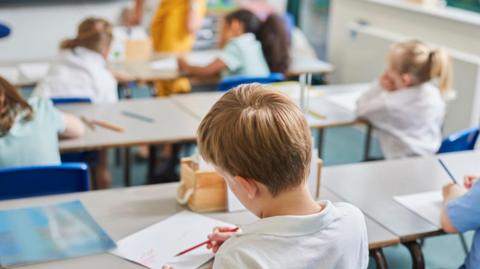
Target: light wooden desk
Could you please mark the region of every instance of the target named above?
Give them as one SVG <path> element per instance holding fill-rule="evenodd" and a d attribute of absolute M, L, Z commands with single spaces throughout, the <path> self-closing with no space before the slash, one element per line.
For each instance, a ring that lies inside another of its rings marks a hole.
<path fill-rule="evenodd" d="M 438 163 L 438 157 L 442 158 L 455 176 L 460 179 L 467 174 L 480 174 L 480 152 L 472 152 L 445 154 L 436 156 L 422 157 L 388 161 L 382 161 L 327 167 L 323 169 L 322 180 L 323 187 L 330 190 L 343 199 L 356 205 L 367 215 L 398 236 L 409 248 L 413 256 L 415 268 L 423 268 L 424 264 L 421 248 L 416 242 L 417 239 L 443 234 L 439 223 L 431 223 L 393 200 L 392 196 L 411 194 L 428 191 L 440 190 L 443 186 L 451 181 L 446 173 Z"/>
<path fill-rule="evenodd" d="M 96 126 L 94 131 L 87 128 L 86 134 L 79 138 L 73 139 L 61 140 L 60 145 L 60 150 L 64 152 L 93 150 L 105 148 L 122 147 L 126 148 L 124 168 L 124 179 L 126 186 L 130 186 L 130 152 L 129 147 L 136 145 L 149 145 L 153 144 L 182 142 L 195 140 L 195 134 L 199 121 L 179 107 L 169 98 L 156 98 L 154 99 L 139 99 L 123 100 L 115 104 L 104 104 L 100 105 L 92 104 L 74 104 L 58 106 L 63 111 L 68 112 L 78 116 L 83 116 L 88 119 L 94 119 L 106 121 L 115 124 L 124 128 L 125 132 L 118 132 Z M 153 122 L 148 122 L 123 115 L 121 111 L 127 111 L 142 115 L 153 119 Z"/>
<path fill-rule="evenodd" d="M 177 54 L 155 54 L 150 61 L 138 61 L 111 63 L 110 65 L 113 70 L 127 73 L 135 80 L 147 82 L 152 82 L 160 80 L 173 80 L 183 76 L 177 69 L 175 65 L 171 67 L 169 63 L 164 66 L 155 68 L 151 64 L 160 60 L 171 59 L 180 55 Z M 330 64 L 316 58 L 306 57 L 299 54 L 293 54 L 290 67 L 287 73 L 288 76 L 299 76 L 305 74 L 327 74 L 333 72 L 333 66 Z M 207 65 L 215 59 L 220 52 L 220 50 L 208 50 L 204 51 L 193 51 L 192 53 L 184 55 L 187 59 L 192 58 L 191 63 L 198 65 Z"/>
<path fill-rule="evenodd" d="M 22 207 L 45 205 L 77 199 L 81 200 L 90 213 L 112 238 L 116 241 L 162 220 L 184 209 L 184 208 L 176 203 L 175 196 L 178 183 L 165 184 L 97 191 L 81 193 L 12 200 L 0 202 L 0 210 Z M 56 268 L 82 269 L 87 268 L 122 268 L 127 269 L 144 268 L 140 266 L 110 254 L 100 254 L 84 257 L 20 267 L 33 269 Z M 367 217 L 367 226 L 369 238 L 370 248 L 374 249 L 387 245 L 395 244 L 399 242 L 398 238 Z M 240 226 L 255 221 L 256 217 L 247 211 L 231 213 L 211 213 L 205 215 L 221 220 L 235 224 Z M 322 190 L 321 199 L 330 199 L 338 202 L 338 197 L 326 190 Z"/>

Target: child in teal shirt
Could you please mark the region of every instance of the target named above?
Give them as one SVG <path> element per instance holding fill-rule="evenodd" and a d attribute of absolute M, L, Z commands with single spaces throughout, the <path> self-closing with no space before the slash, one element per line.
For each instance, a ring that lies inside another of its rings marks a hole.
<path fill-rule="evenodd" d="M 179 70 L 185 74 L 195 76 L 211 76 L 220 74 L 223 76 L 240 75 L 253 76 L 267 76 L 271 72 L 286 73 L 289 61 L 288 50 L 288 34 L 282 18 L 276 15 L 272 15 L 263 22 L 254 14 L 247 10 L 237 10 L 226 16 L 224 21 L 223 28 L 219 43 L 222 50 L 218 58 L 208 65 L 203 67 L 189 65 L 182 57 L 178 61 Z"/>
<path fill-rule="evenodd" d="M 70 138 L 81 136 L 84 132 L 84 125 L 79 119 L 73 116 L 59 112 L 53 105 L 49 99 L 34 97 L 27 101 L 20 95 L 19 91 L 6 80 L 0 77 L 0 168 L 22 166 L 45 165 L 59 164 L 60 160 L 58 140 L 59 134 L 63 137 Z"/>

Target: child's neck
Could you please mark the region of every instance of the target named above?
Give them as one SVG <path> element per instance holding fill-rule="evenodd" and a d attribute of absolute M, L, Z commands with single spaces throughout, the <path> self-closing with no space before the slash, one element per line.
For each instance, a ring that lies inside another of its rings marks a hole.
<path fill-rule="evenodd" d="M 275 216 L 290 215 L 309 215 L 317 213 L 321 211 L 323 207 L 313 199 L 309 191 L 306 186 L 302 186 L 279 194 L 273 198 L 271 197 L 265 198 L 265 201 L 262 201 L 265 206 L 260 213 L 260 217 L 263 218 Z"/>

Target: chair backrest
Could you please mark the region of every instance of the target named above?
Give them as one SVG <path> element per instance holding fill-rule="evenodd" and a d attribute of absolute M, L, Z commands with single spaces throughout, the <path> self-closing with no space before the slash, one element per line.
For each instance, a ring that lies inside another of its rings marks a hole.
<path fill-rule="evenodd" d="M 444 139 L 438 152 L 439 153 L 443 153 L 460 151 L 473 150 L 475 146 L 480 131 L 478 127 L 474 127 L 457 132 L 450 135 Z"/>
<path fill-rule="evenodd" d="M 89 181 L 88 166 L 84 163 L 69 163 L 59 165 L 39 166 L 8 168 L 0 168 L 0 200 L 46 195 L 58 194 L 74 192 L 89 191 Z"/>
<path fill-rule="evenodd" d="M 90 103 L 91 103 L 91 99 L 87 97 L 52 97 L 51 100 L 56 107 L 56 105 L 71 104 Z"/>
<path fill-rule="evenodd" d="M 9 27 L 1 23 L 0 24 L 0 38 L 3 38 L 9 36 L 9 35 L 11 31 Z"/>
<path fill-rule="evenodd" d="M 219 85 L 218 88 L 219 91 L 227 91 L 237 86 L 242 84 L 255 83 L 267 84 L 272 83 L 284 81 L 285 77 L 283 74 L 279 73 L 271 73 L 270 75 L 266 76 L 247 76 L 239 75 L 227 77 L 222 80 Z"/>

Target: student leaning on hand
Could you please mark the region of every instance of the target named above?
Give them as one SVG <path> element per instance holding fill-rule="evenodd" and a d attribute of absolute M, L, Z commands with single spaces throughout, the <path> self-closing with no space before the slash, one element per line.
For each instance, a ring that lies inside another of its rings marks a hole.
<path fill-rule="evenodd" d="M 476 230 L 470 252 L 467 256 L 464 263 L 460 268 L 463 269 L 467 269 L 480 268 L 480 189 L 479 178 L 475 176 L 465 176 L 464 186 L 452 183 L 448 184 L 443 187 L 444 207 L 442 213 L 441 220 L 442 228 L 448 233 L 461 233 L 472 230 Z"/>

